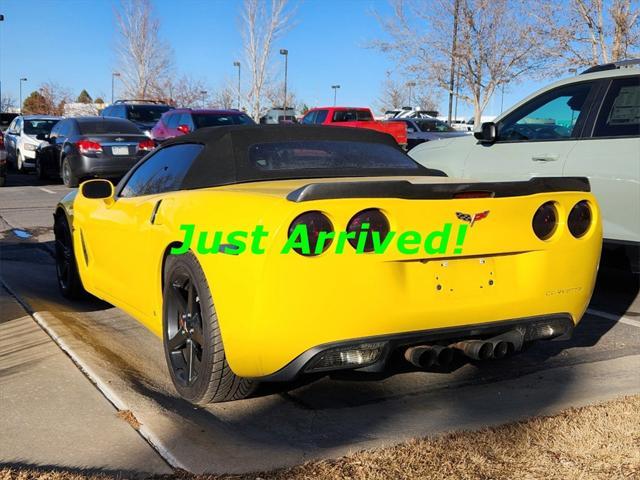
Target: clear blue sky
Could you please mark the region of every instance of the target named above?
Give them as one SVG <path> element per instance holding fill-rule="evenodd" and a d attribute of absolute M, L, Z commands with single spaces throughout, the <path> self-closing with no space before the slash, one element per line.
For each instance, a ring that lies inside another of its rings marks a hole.
<path fill-rule="evenodd" d="M 116 60 L 113 50 L 115 35 L 113 8 L 117 0 L 0 0 L 0 13 L 5 14 L 5 21 L 0 24 L 0 77 L 3 94 L 9 93 L 18 100 L 18 78 L 27 77 L 28 81 L 23 87 L 23 98 L 45 81 L 53 81 L 71 90 L 74 96 L 85 87 L 93 97 L 101 96 L 108 102 L 111 95 L 111 71 L 115 70 Z M 276 49 L 285 48 L 289 49 L 289 84 L 299 99 L 311 106 L 333 103 L 332 84 L 341 84 L 337 102 L 356 106 L 375 106 L 387 70 L 394 70 L 394 63 L 383 54 L 365 47 L 368 41 L 385 36 L 371 11 L 390 12 L 387 0 L 305 0 L 298 5 L 295 26 L 274 45 Z M 173 46 L 177 72 L 204 79 L 211 90 L 221 86 L 227 78 L 235 78 L 234 60 L 241 56 L 242 45 L 238 18 L 241 0 L 156 0 L 154 4 L 161 26 L 161 36 Z M 505 108 L 536 89 L 539 85 L 526 81 L 505 93 Z M 499 93 L 484 113 L 489 114 L 500 113 L 500 97 Z M 459 105 L 459 115 L 469 116 L 473 111 L 470 106 Z M 441 94 L 441 112 L 446 112 L 446 94 Z"/>

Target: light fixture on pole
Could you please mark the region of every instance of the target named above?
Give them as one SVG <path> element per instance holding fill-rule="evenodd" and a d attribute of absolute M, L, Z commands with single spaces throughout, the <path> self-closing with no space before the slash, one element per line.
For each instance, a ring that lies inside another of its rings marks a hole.
<path fill-rule="evenodd" d="M 19 79 L 19 110 L 21 114 L 22 112 L 22 84 L 27 81 L 27 78 L 25 77 Z"/>
<path fill-rule="evenodd" d="M 341 88 L 341 86 L 339 85 L 332 85 L 331 87 L 334 91 L 334 100 L 333 104 L 335 107 L 336 103 L 337 93 L 337 89 Z"/>
<path fill-rule="evenodd" d="M 241 88 L 241 64 L 239 61 L 235 61 L 234 60 L 233 65 L 238 68 L 238 75 L 237 96 L 237 109 L 240 110 L 240 106 Z"/>
<path fill-rule="evenodd" d="M 204 90 L 201 90 L 200 93 L 202 96 L 202 107 L 204 110 L 205 106 L 205 103 L 206 95 L 208 92 Z"/>
<path fill-rule="evenodd" d="M 114 101 L 114 81 L 115 77 L 120 77 L 121 74 L 118 72 L 112 72 L 111 98 L 111 102 L 113 105 Z"/>
<path fill-rule="evenodd" d="M 285 57 L 285 64 L 284 87 L 284 100 L 283 105 L 284 115 L 286 119 L 287 111 L 287 83 L 288 61 L 288 50 L 286 49 L 280 49 L 279 53 Z"/>
<path fill-rule="evenodd" d="M 406 84 L 409 90 L 409 106 L 411 107 L 413 106 L 412 93 L 412 88 L 415 87 L 416 87 L 416 82 L 412 81 L 411 81 Z"/>

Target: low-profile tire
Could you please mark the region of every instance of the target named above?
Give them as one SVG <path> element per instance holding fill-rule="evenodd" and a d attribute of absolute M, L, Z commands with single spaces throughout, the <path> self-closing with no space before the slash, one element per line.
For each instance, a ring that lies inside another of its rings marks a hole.
<path fill-rule="evenodd" d="M 36 156 L 35 162 L 36 166 L 35 165 L 37 178 L 40 180 L 44 180 L 48 179 L 48 175 L 39 158 Z"/>
<path fill-rule="evenodd" d="M 74 174 L 70 164 L 67 158 L 65 158 L 62 163 L 61 170 L 61 175 L 64 185 L 70 188 L 74 188 L 78 186 L 79 181 L 78 176 Z"/>
<path fill-rule="evenodd" d="M 65 298 L 72 299 L 77 299 L 83 297 L 85 293 L 80 276 L 78 272 L 75 256 L 71 230 L 65 215 L 60 212 L 55 215 L 54 227 L 55 243 L 56 265 L 57 282 L 61 293 Z"/>
<path fill-rule="evenodd" d="M 227 363 L 224 347 L 212 296 L 200 264 L 192 252 L 180 255 L 169 255 L 165 263 L 163 297 L 163 339 L 165 355 L 171 378 L 176 389 L 183 398 L 195 404 L 203 405 L 213 402 L 222 402 L 243 399 L 253 392 L 256 382 L 236 376 Z"/>

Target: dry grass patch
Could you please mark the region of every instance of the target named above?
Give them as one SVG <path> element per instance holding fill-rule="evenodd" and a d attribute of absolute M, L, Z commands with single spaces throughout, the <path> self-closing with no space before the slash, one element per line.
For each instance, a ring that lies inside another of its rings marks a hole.
<path fill-rule="evenodd" d="M 181 472 L 155 479 L 208 480 L 234 479 L 295 480 L 347 479 L 419 479 L 428 478 L 451 479 L 563 479 L 640 479 L 640 396 L 633 396 L 595 406 L 570 409 L 553 416 L 542 417 L 493 428 L 486 428 L 478 431 L 454 433 L 433 438 L 410 441 L 393 447 L 356 453 L 337 460 L 312 462 L 288 469 L 240 476 L 195 476 Z M 74 472 L 62 471 L 47 472 L 25 469 L 0 468 L 0 480 L 43 478 L 48 480 L 105 479 L 104 475 L 81 476 Z"/>

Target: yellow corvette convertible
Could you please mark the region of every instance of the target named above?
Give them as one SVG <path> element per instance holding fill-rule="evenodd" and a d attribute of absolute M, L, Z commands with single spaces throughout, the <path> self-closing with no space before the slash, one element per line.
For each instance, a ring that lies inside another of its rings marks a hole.
<path fill-rule="evenodd" d="M 455 357 L 482 360 L 513 354 L 530 342 L 570 335 L 586 309 L 592 293 L 601 247 L 601 219 L 586 178 L 537 178 L 524 182 L 462 183 L 420 166 L 398 148 L 392 137 L 370 130 L 311 126 L 240 126 L 205 129 L 167 142 L 140 161 L 115 188 L 108 180 L 89 180 L 61 201 L 54 214 L 59 288 L 66 297 L 77 297 L 85 290 L 127 311 L 163 339 L 169 372 L 180 395 L 196 404 L 247 397 L 258 381 L 289 381 L 301 375 L 340 370 L 383 371 L 393 359 L 421 369 L 443 368 Z"/>

